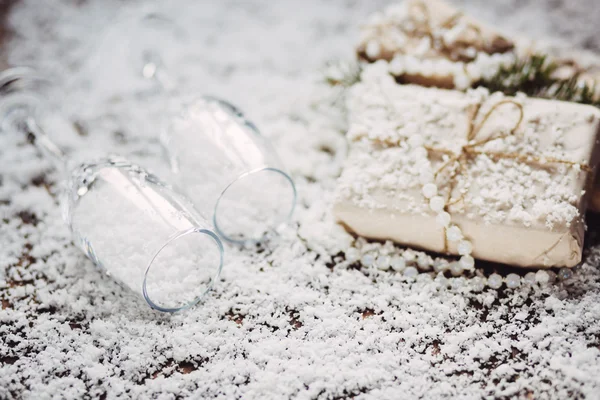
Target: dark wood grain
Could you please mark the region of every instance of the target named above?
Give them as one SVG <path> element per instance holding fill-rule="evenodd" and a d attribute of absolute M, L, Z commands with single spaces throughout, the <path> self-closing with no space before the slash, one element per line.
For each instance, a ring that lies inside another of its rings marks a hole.
<path fill-rule="evenodd" d="M 7 57 L 5 49 L 5 44 L 11 33 L 7 20 L 9 14 L 11 9 L 16 3 L 19 0 L 0 0 L 0 69 L 4 69 L 8 66 Z"/>

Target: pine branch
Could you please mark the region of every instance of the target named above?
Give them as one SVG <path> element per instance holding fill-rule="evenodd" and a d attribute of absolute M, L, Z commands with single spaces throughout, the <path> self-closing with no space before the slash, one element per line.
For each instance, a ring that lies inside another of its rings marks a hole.
<path fill-rule="evenodd" d="M 590 84 L 580 79 L 580 75 L 576 74 L 570 78 L 566 79 L 555 78 L 554 74 L 559 67 L 553 62 L 549 61 L 546 55 L 535 54 L 525 59 L 517 60 L 514 64 L 501 68 L 492 78 L 483 80 L 476 85 L 487 88 L 491 91 L 500 91 L 507 95 L 514 95 L 518 92 L 522 92 L 529 96 L 581 103 L 600 107 L 600 97 L 596 92 L 596 84 Z"/>
<path fill-rule="evenodd" d="M 592 105 L 600 108 L 600 97 L 595 83 L 590 83 L 583 80 L 578 73 L 567 79 L 558 78 L 554 75 L 558 69 L 558 65 L 550 60 L 548 56 L 539 54 L 534 54 L 528 57 L 516 60 L 513 64 L 501 67 L 493 77 L 481 81 L 475 86 L 488 88 L 491 92 L 499 91 L 510 96 L 515 96 L 519 91 L 531 97 L 544 98 Z M 324 82 L 333 87 L 341 88 L 343 92 L 348 88 L 360 81 L 360 76 L 362 69 L 361 65 L 356 61 L 338 60 L 328 62 L 323 69 L 322 75 Z"/>
<path fill-rule="evenodd" d="M 315 107 L 323 107 L 328 110 L 323 112 L 331 112 L 333 109 L 336 113 L 340 113 L 344 116 L 343 120 L 346 121 L 347 117 L 346 99 L 348 91 L 352 86 L 360 81 L 360 76 L 362 71 L 362 67 L 358 60 L 340 60 L 328 61 L 323 68 L 321 73 L 323 82 L 332 88 L 328 91 L 329 95 L 320 102 L 313 105 Z M 340 131 L 344 133 L 348 127 L 344 124 Z"/>
<path fill-rule="evenodd" d="M 357 61 L 335 60 L 337 61 L 331 61 L 326 64 L 323 70 L 324 81 L 331 86 L 339 86 L 345 88 L 349 87 L 360 81 L 361 67 Z"/>

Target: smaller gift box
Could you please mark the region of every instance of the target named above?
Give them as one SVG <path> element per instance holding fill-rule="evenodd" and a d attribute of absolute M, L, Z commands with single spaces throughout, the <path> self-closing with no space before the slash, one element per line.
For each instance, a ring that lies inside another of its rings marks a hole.
<path fill-rule="evenodd" d="M 446 2 L 438 0 L 407 0 L 399 4 L 390 6 L 382 12 L 374 14 L 361 29 L 361 37 L 356 49 L 359 57 L 367 61 L 385 60 L 390 61 L 390 70 L 400 82 L 447 88 L 466 89 L 483 76 L 493 76 L 501 65 L 513 63 L 515 43 L 492 28 L 463 13 Z"/>
<path fill-rule="evenodd" d="M 472 267 L 472 257 L 524 267 L 574 266 L 581 261 L 587 188 L 591 183 L 598 156 L 597 138 L 600 124 L 600 111 L 594 107 L 572 103 L 529 98 L 524 96 L 509 97 L 482 89 L 465 92 L 398 84 L 388 72 L 389 67 L 384 60 L 366 66 L 359 83 L 352 87 L 348 99 L 350 126 L 348 136 L 350 151 L 337 187 L 333 214 L 350 230 L 368 238 L 393 240 L 399 243 L 437 252 L 462 255 L 465 268 Z"/>

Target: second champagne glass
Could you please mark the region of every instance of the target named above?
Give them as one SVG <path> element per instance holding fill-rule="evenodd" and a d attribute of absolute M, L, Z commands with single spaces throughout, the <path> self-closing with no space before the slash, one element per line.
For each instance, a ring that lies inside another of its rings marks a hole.
<path fill-rule="evenodd" d="M 162 139 L 170 165 L 179 186 L 199 210 L 213 210 L 213 224 L 218 233 L 228 241 L 241 243 L 258 242 L 290 219 L 296 203 L 296 189 L 293 181 L 283 168 L 282 164 L 267 139 L 259 133 L 255 126 L 230 104 L 217 98 L 205 96 L 194 99 L 183 106 L 180 113 L 172 117 L 163 134 Z"/>
<path fill-rule="evenodd" d="M 270 142 L 238 109 L 227 102 L 216 97 L 192 95 L 179 91 L 160 54 L 168 51 L 172 44 L 185 42 L 186 34 L 184 30 L 168 18 L 156 12 L 147 12 L 140 18 L 126 21 L 126 26 L 135 26 L 137 34 L 129 37 L 124 45 L 127 49 L 131 64 L 136 67 L 141 66 L 142 76 L 154 80 L 171 106 L 166 108 L 176 110 L 174 114 L 165 113 L 164 128 L 161 139 L 174 180 L 178 187 L 201 212 L 211 213 L 214 227 L 221 237 L 230 242 L 246 244 L 260 242 L 290 220 L 296 204 L 296 190 L 293 180 L 287 173 Z"/>
<path fill-rule="evenodd" d="M 214 97 L 191 95 L 178 90 L 181 85 L 170 75 L 167 66 L 173 67 L 184 60 L 184 48 L 198 50 L 187 38 L 187 31 L 153 7 L 129 9 L 118 21 L 109 28 L 100 42 L 95 55 L 86 70 L 90 71 L 98 69 L 106 73 L 107 69 L 120 67 L 104 63 L 106 56 L 117 57 L 115 63 L 129 65 L 132 71 L 142 72 L 143 77 L 155 81 L 165 99 L 163 111 L 161 139 L 172 175 L 171 179 L 177 187 L 193 204 L 198 211 L 211 218 L 213 226 L 220 237 L 230 242 L 246 244 L 260 242 L 290 220 L 296 203 L 296 188 L 268 140 L 232 104 Z M 131 79 L 128 85 L 142 88 L 140 80 Z M 147 98 L 151 92 L 140 91 L 140 98 Z M 120 70 L 110 75 L 122 76 L 124 72 Z M 181 51 L 174 52 L 173 47 Z"/>

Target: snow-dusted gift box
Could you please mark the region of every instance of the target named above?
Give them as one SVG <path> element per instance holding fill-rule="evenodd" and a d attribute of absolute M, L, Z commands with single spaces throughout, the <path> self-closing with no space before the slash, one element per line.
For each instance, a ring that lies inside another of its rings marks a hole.
<path fill-rule="evenodd" d="M 446 88 L 466 89 L 484 76 L 493 76 L 501 65 L 514 63 L 515 43 L 484 23 L 464 14 L 459 10 L 446 2 L 438 0 L 407 0 L 391 5 L 381 12 L 373 14 L 361 30 L 361 37 L 357 46 L 357 52 L 360 58 L 371 62 L 382 59 L 390 61 L 390 70 L 401 82 Z"/>
<path fill-rule="evenodd" d="M 600 125 L 600 110 L 590 106 L 518 96 L 510 97 L 480 89 L 463 92 L 410 85 L 398 85 L 389 73 L 387 62 L 379 61 L 366 67 L 359 83 L 352 87 L 348 97 L 350 128 L 347 135 L 350 151 L 338 184 L 334 209 L 335 217 L 350 230 L 368 238 L 390 239 L 403 244 L 437 252 L 462 255 L 465 268 L 471 267 L 475 258 L 526 267 L 574 266 L 581 260 L 585 222 L 586 188 L 591 182 L 598 157 L 597 139 Z"/>

